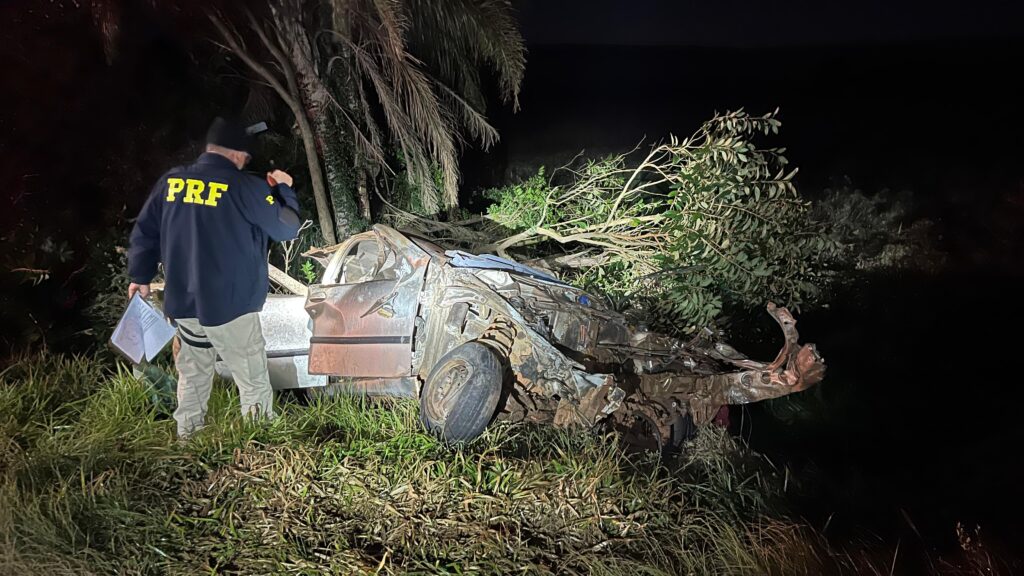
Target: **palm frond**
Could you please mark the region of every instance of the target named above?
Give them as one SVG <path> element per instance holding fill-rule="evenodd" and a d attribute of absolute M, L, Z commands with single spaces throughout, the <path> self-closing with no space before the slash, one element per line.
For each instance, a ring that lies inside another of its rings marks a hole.
<path fill-rule="evenodd" d="M 414 168 L 410 172 L 426 190 L 424 205 L 437 206 L 437 200 L 432 198 L 433 182 L 431 164 L 436 165 L 439 170 L 444 204 L 449 207 L 457 205 L 458 166 L 454 136 L 457 132 L 452 116 L 445 110 L 433 88 L 433 84 L 422 68 L 422 63 L 406 50 L 405 35 L 409 21 L 401 4 L 394 0 L 373 0 L 376 24 L 360 26 L 359 44 L 351 46 L 357 68 L 370 80 L 381 104 L 386 121 L 407 160 Z"/>
<path fill-rule="evenodd" d="M 366 90 L 375 92 L 385 128 L 404 159 L 409 177 L 421 188 L 424 208 L 434 212 L 442 203 L 450 209 L 458 203 L 458 148 L 464 133 L 487 149 L 497 141 L 499 135 L 483 114 L 484 98 L 480 88 L 480 68 L 487 65 L 496 71 L 504 98 L 518 106 L 517 99 L 525 65 L 525 49 L 509 3 L 504 0 L 328 0 L 334 32 L 331 37 L 344 48 L 346 62 L 353 70 L 348 84 L 355 94 L 347 100 L 349 123 L 363 125 L 363 132 L 355 138 L 357 145 L 377 150 L 383 138 Z M 423 59 L 413 54 L 414 47 Z"/>
<path fill-rule="evenodd" d="M 370 141 L 375 149 L 383 149 L 383 136 L 373 116 L 371 108 L 362 82 L 358 81 L 354 83 L 357 89 L 358 103 L 359 107 L 363 114 L 363 122 Z M 386 168 L 386 162 L 381 161 L 380 165 Z"/>
<path fill-rule="evenodd" d="M 446 148 L 431 147 L 425 140 L 422 133 L 426 130 L 421 122 L 425 114 L 432 113 L 436 115 L 428 121 L 429 128 L 447 135 L 449 133 L 444 125 L 444 119 L 439 106 L 431 106 L 422 102 L 418 105 L 407 102 L 412 91 L 399 80 L 395 78 L 393 67 L 384 66 L 365 49 L 353 46 L 354 62 L 363 75 L 368 79 L 378 97 L 384 117 L 393 139 L 405 158 L 410 176 L 424 188 L 423 199 L 425 208 L 431 211 L 436 211 L 439 204 L 436 187 L 429 176 L 429 163 L 428 156 L 438 157 L 437 152 L 445 153 Z M 419 116 L 414 117 L 409 110 L 419 108 L 418 112 Z M 454 158 L 454 144 L 450 144 L 451 154 Z M 431 112 L 423 112 L 424 106 Z"/>
<path fill-rule="evenodd" d="M 410 13 L 417 19 L 411 31 L 416 43 L 437 56 L 441 74 L 450 81 L 466 73 L 475 74 L 480 64 L 488 64 L 498 76 L 503 98 L 518 110 L 518 96 L 525 71 L 526 49 L 509 0 L 406 0 Z"/>
<path fill-rule="evenodd" d="M 452 111 L 461 121 L 461 123 L 467 130 L 473 138 L 479 140 L 483 149 L 487 150 L 498 141 L 499 137 L 497 130 L 489 123 L 483 113 L 475 109 L 471 103 L 467 101 L 452 89 L 440 82 L 435 82 L 447 109 Z"/>

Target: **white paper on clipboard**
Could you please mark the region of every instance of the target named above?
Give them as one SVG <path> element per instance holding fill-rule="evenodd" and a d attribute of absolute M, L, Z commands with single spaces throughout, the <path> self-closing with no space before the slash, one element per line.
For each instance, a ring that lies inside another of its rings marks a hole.
<path fill-rule="evenodd" d="M 152 361 L 174 336 L 176 329 L 166 321 L 162 313 L 143 300 L 137 292 L 131 299 L 125 311 L 112 334 L 110 342 L 115 348 L 133 362 L 137 364 L 143 360 Z"/>

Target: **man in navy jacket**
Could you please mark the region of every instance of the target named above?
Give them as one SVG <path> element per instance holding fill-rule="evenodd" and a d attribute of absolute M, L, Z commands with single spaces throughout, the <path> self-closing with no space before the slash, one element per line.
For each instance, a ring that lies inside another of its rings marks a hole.
<path fill-rule="evenodd" d="M 204 425 L 217 354 L 225 361 L 238 388 L 243 415 L 274 418 L 264 339 L 258 315 L 266 299 L 269 285 L 267 258 L 269 242 L 295 239 L 300 226 L 299 207 L 290 175 L 277 169 L 264 180 L 241 171 L 251 158 L 248 137 L 241 125 L 217 118 L 208 130 L 206 151 L 192 164 L 172 169 L 157 181 L 131 233 L 128 261 L 130 284 L 127 295 L 147 296 L 159 261 L 165 268 L 164 312 L 177 324 L 181 349 L 176 358 L 179 376 L 175 416 L 179 438 L 186 438 Z"/>

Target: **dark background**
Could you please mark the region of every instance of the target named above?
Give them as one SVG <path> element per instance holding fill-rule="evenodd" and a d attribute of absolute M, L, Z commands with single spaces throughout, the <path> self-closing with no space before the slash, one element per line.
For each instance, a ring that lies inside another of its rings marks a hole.
<path fill-rule="evenodd" d="M 816 342 L 830 364 L 827 378 L 795 418 L 779 419 L 776 410 L 761 406 L 733 413 L 734 426 L 789 476 L 792 509 L 838 542 L 900 543 L 940 554 L 955 546 L 955 526 L 981 526 L 982 533 L 1007 551 L 1024 549 L 1017 461 L 1024 433 L 1018 414 L 1024 394 L 1017 366 L 1024 309 L 1021 287 L 1024 237 L 1024 123 L 1021 116 L 1024 12 L 1019 2 L 694 2 L 530 0 L 518 3 L 529 52 L 520 113 L 494 106 L 488 111 L 503 139 L 489 154 L 468 150 L 464 157 L 463 196 L 560 163 L 582 150 L 593 155 L 627 149 L 674 134 L 687 135 L 716 111 L 742 107 L 757 114 L 780 107 L 784 127 L 775 140 L 801 170 L 797 184 L 811 198 L 843 178 L 870 193 L 888 189 L 912 191 L 916 216 L 934 220 L 936 245 L 948 255 L 948 266 L 937 275 L 908 271 L 870 274 L 839 290 L 828 307 L 800 315 L 803 338 Z M 0 200 L 0 239 L 12 263 L 48 238 L 67 243 L 75 256 L 54 270 L 60 281 L 36 290 L 8 270 L 0 271 L 0 336 L 10 348 L 41 337 L 56 347 L 88 327 L 81 314 L 94 280 L 85 264 L 101 240 L 124 234 L 124 219 L 138 211 L 152 181 L 169 166 L 195 153 L 209 118 L 245 97 L 245 81 L 227 64 L 208 74 L 216 53 L 202 35 L 182 28 L 141 2 L 126 2 L 121 48 L 109 63 L 87 15 L 75 10 L 29 10 L 23 2 L 0 3 L 0 57 L 8 65 L 0 98 L 0 170 L 6 181 Z M 754 332 L 735 331 L 733 345 L 769 357 L 779 344 Z"/>

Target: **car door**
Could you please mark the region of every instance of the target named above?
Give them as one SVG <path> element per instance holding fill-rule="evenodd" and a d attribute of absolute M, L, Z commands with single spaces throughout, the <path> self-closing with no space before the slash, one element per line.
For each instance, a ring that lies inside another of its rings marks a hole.
<path fill-rule="evenodd" d="M 327 378 L 322 375 L 311 375 L 308 370 L 310 329 L 310 319 L 304 308 L 306 297 L 295 295 L 271 294 L 259 314 L 260 322 L 266 345 L 265 349 L 268 360 L 268 371 L 271 384 L 274 390 L 319 387 L 327 384 Z M 233 378 L 225 363 L 218 356 L 215 368 L 218 374 L 226 378 Z"/>
<path fill-rule="evenodd" d="M 411 375 L 413 333 L 419 304 L 419 298 L 428 259 L 424 253 L 402 236 L 398 243 L 376 231 L 353 238 L 341 255 L 341 262 L 336 283 L 311 286 L 305 309 L 313 321 L 309 361 L 309 373 L 358 378 L 399 378 Z"/>

